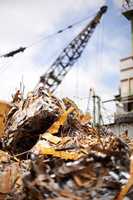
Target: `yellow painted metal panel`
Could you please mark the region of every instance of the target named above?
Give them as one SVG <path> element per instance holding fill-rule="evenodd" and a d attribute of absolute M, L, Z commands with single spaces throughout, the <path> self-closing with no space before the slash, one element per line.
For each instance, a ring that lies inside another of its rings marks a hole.
<path fill-rule="evenodd" d="M 11 108 L 11 105 L 9 103 L 2 101 L 0 101 L 0 136 L 1 138 L 4 134 L 4 131 L 6 119 L 8 113 Z"/>

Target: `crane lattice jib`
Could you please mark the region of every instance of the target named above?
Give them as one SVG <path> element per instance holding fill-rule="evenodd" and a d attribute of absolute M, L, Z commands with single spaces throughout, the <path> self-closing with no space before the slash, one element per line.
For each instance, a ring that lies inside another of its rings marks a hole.
<path fill-rule="evenodd" d="M 103 6 L 94 18 L 75 39 L 72 40 L 69 44 L 62 52 L 56 60 L 44 75 L 40 77 L 40 82 L 38 83 L 43 83 L 45 89 L 47 89 L 51 92 L 54 92 L 56 89 L 60 84 L 65 76 L 78 59 L 81 55 L 86 46 L 88 41 L 92 35 L 103 14 L 107 11 L 107 6 Z"/>

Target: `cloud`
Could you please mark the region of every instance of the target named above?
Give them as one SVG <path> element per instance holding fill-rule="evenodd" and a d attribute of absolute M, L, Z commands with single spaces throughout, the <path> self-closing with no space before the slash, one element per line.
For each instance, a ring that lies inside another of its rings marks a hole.
<path fill-rule="evenodd" d="M 124 1 L 125 0 L 113 0 L 116 7 L 117 6 L 119 8 L 121 8 Z"/>
<path fill-rule="evenodd" d="M 1 32 L 0 30 L 2 41 L 2 45 L 1 49 L 3 50 L 3 48 L 6 50 L 4 47 L 11 47 L 11 48 L 17 45 L 29 42 L 33 40 L 33 42 L 35 38 L 48 31 L 52 31 L 52 29 L 54 29 L 56 25 L 58 26 L 60 22 L 67 19 L 72 15 L 76 19 L 78 15 L 76 14 L 81 13 L 85 11 L 88 15 L 87 11 L 88 11 L 95 8 L 95 7 L 99 7 L 105 1 L 101 0 L 97 0 L 93 1 L 84 0 L 84 4 L 82 0 L 77 0 L 75 4 L 75 0 L 39 0 L 38 1 L 34 0 L 25 0 L 21 1 L 13 0 L 12 1 L 8 0 L 4 0 L 0 1 L 0 14 Z M 72 19 L 71 17 L 69 18 Z"/>
<path fill-rule="evenodd" d="M 98 8 L 106 2 L 103 0 L 92 0 L 94 1 L 85 0 L 27 0 L 20 1 L 16 0 L 0 0 L 0 22 L 1 26 L 0 33 L 0 54 L 4 53 L 22 46 L 29 45 L 38 39 L 56 31 L 62 27 L 62 28 L 91 14 L 97 11 Z M 104 16 L 103 20 L 105 24 L 105 37 L 100 42 L 100 38 L 103 38 L 102 31 L 102 24 L 98 26 L 89 43 L 82 57 L 65 78 L 55 94 L 62 96 L 68 96 L 74 98 L 84 109 L 87 105 L 87 99 L 90 87 L 96 88 L 97 93 L 101 95 L 102 98 L 112 98 L 117 91 L 118 84 L 119 64 L 119 58 L 120 56 L 118 52 L 122 49 L 121 44 L 123 40 L 127 43 L 124 35 L 117 34 L 113 34 L 115 29 L 119 26 L 119 22 L 111 21 L 111 16 L 106 15 L 106 21 Z M 22 76 L 24 77 L 24 82 L 26 86 L 26 91 L 33 89 L 37 82 L 40 75 L 44 73 L 60 53 L 63 48 L 71 41 L 77 32 L 83 28 L 83 24 L 73 30 L 67 32 L 62 35 L 40 43 L 32 48 L 30 48 L 23 54 L 20 53 L 13 58 L 0 60 L 0 74 L 1 72 L 0 80 L 1 84 L 0 89 L 0 99 L 10 99 L 11 94 L 13 93 L 16 87 L 18 87 Z M 108 77 L 111 73 L 111 77 L 116 74 L 117 78 L 113 88 L 105 81 L 104 76 Z M 104 43 L 103 51 L 100 53 L 102 44 Z M 113 22 L 114 28 L 110 27 Z M 120 6 L 115 1 L 115 5 Z M 76 100 L 80 98 L 85 100 Z"/>
<path fill-rule="evenodd" d="M 82 0 L 77 0 L 75 4 L 75 0 L 38 0 L 28 0 L 30 1 L 25 0 L 21 1 L 13 0 L 5 0 L 0 2 L 0 22 L 1 26 L 0 33 L 0 43 L 1 45 L 0 50 L 0 54 L 6 53 L 21 46 L 29 45 L 36 40 L 36 39 L 53 32 L 61 26 L 63 26 L 78 20 L 77 15 L 80 20 L 83 16 L 87 16 L 89 11 L 93 10 L 103 4 L 105 2 L 102 0 L 98 0 L 92 1 L 84 0 L 84 4 Z M 48 42 L 40 44 L 34 48 L 31 48 L 23 54 L 17 55 L 13 58 L 5 60 L 3 58 L 0 62 L 1 80 L 2 83 L 0 97 L 6 99 L 10 97 L 11 93 L 18 84 L 23 74 L 27 88 L 34 85 L 40 74 L 46 70 L 45 63 L 45 58 L 49 57 L 49 61 L 52 54 L 52 50 L 51 45 L 48 40 Z M 59 53 L 64 46 L 64 40 L 56 42 L 56 37 L 55 40 L 55 47 L 57 42 L 57 49 L 54 50 L 56 57 Z M 39 60 L 43 59 L 44 64 Z M 46 51 L 45 48 L 45 43 L 46 45 Z M 37 57 L 41 59 L 37 59 Z M 35 70 L 40 69 L 37 71 Z M 81 16 L 78 15 L 81 14 Z"/>

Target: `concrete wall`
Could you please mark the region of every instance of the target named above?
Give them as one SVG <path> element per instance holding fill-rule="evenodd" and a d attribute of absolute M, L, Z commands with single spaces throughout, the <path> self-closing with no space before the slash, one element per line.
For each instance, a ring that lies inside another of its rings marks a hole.
<path fill-rule="evenodd" d="M 122 133 L 126 130 L 128 130 L 128 132 L 129 136 L 133 138 L 133 123 L 129 124 L 125 123 L 121 124 L 111 124 L 108 126 L 112 131 L 114 133 L 118 135 Z"/>
<path fill-rule="evenodd" d="M 133 57 L 127 57 L 129 58 L 122 59 L 120 62 L 120 79 L 121 91 L 121 95 L 122 97 L 129 96 L 133 94 Z"/>

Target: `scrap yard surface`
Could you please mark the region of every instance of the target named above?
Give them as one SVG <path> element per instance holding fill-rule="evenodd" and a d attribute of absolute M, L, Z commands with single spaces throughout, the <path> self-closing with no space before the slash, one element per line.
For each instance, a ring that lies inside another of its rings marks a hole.
<path fill-rule="evenodd" d="M 75 200 L 86 199 L 97 199 L 101 200 L 107 199 L 121 200 L 126 196 L 132 200 L 133 192 L 132 188 L 133 184 L 133 157 L 131 156 L 133 152 L 133 140 L 125 133 L 118 137 L 113 134 L 108 133 L 108 130 L 101 127 L 97 128 L 93 127 L 90 122 L 91 118 L 88 114 L 83 114 L 77 107 L 74 102 L 68 99 L 61 100 L 42 89 L 41 96 L 40 94 L 32 95 L 23 101 L 16 102 L 8 114 L 5 132 L 1 140 L 2 149 L 0 152 L 0 184 L 0 199 L 8 199 L 27 200 L 33 199 L 37 200 L 44 199 L 58 199 L 62 200 L 69 199 Z"/>
<path fill-rule="evenodd" d="M 87 110 L 84 112 L 72 98 L 55 95 L 56 90 L 62 83 L 65 77 L 75 64 L 80 60 L 82 55 L 100 23 L 106 16 L 111 4 L 107 2 L 95 0 L 101 7 L 97 9 L 96 13 L 90 17 L 85 18 L 69 25 L 51 34 L 36 41 L 29 45 L 22 46 L 6 53 L 0 55 L 0 59 L 12 59 L 26 52 L 31 48 L 44 40 L 48 40 L 86 22 L 87 20 L 87 25 L 80 31 L 62 51 L 56 59 L 43 75 L 41 75 L 36 87 L 32 90 L 25 92 L 25 86 L 22 79 L 20 86 L 12 96 L 12 100 L 8 101 L 0 100 L 0 200 L 99 200 L 133 200 L 133 55 L 120 60 L 120 84 L 119 93 L 111 100 L 101 101 L 102 97 L 98 95 L 94 88 L 90 88 L 90 93 L 87 99 Z M 133 0 L 122 1 L 122 15 L 131 23 L 132 31 L 132 48 L 133 46 Z M 103 115 L 102 111 L 104 103 L 115 102 L 116 109 L 113 115 L 114 122 L 105 123 L 106 119 Z M 33 75 L 27 73 L 30 81 Z M 109 73 L 110 80 L 113 88 L 112 78 Z M 84 83 L 84 78 L 81 74 L 80 78 Z M 89 6 L 95 7 L 92 2 Z M 39 58 L 34 58 L 35 63 Z M 13 9 L 17 5 L 16 0 Z M 107 79 L 105 73 L 103 78 Z M 40 0 L 43 5 L 47 5 Z M 111 1 L 118 5 L 116 1 Z M 27 65 L 26 73 L 29 69 Z M 71 91 L 73 84 L 69 88 Z M 100 64 L 103 62 L 101 58 Z M 84 74 L 88 74 L 86 70 Z M 87 76 L 87 84 L 89 78 Z"/>

